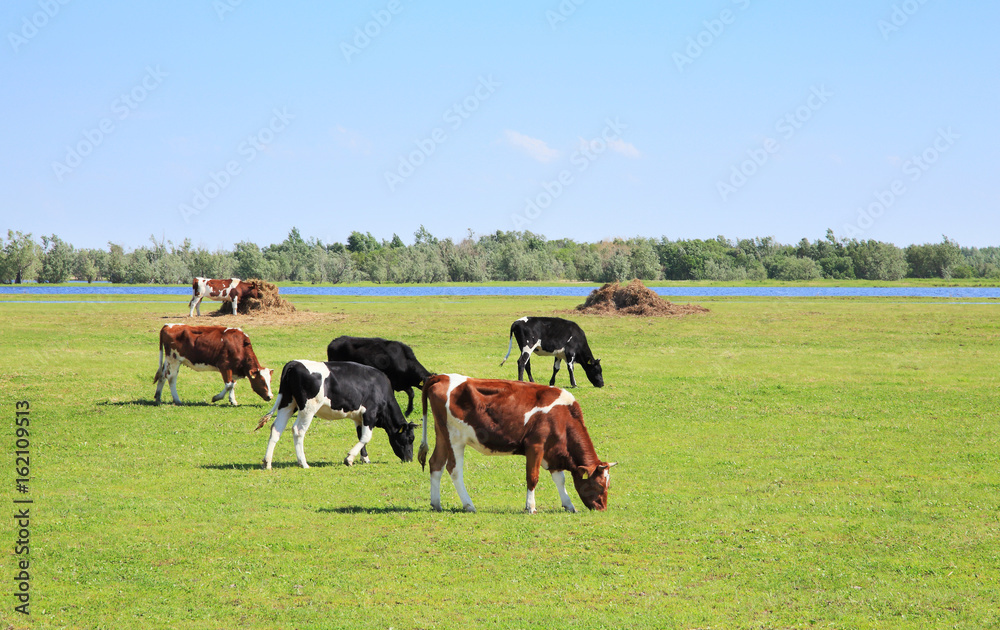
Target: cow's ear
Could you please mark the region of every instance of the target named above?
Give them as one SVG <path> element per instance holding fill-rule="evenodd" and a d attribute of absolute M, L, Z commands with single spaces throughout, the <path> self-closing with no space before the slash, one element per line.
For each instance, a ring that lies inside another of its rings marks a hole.
<path fill-rule="evenodd" d="M 583 480 L 587 480 L 591 474 L 586 467 L 580 465 L 577 469 L 578 474 Z"/>

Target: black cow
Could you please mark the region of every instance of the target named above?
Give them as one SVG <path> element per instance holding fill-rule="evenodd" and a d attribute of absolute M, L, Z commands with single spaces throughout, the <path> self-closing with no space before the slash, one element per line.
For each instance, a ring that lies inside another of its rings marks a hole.
<path fill-rule="evenodd" d="M 388 376 L 393 390 L 406 392 L 408 396 L 408 405 L 405 415 L 409 416 L 413 409 L 414 387 L 421 388 L 425 379 L 432 375 L 417 360 L 411 348 L 404 343 L 378 338 L 371 338 L 340 336 L 329 343 L 327 350 L 328 361 L 351 361 L 376 368 Z"/>
<path fill-rule="evenodd" d="M 412 461 L 415 424 L 406 422 L 396 401 L 388 379 L 382 372 L 371 367 L 351 362 L 320 362 L 304 360 L 293 360 L 286 364 L 282 372 L 276 401 L 271 410 L 259 420 L 258 430 L 277 412 L 271 431 L 263 466 L 270 470 L 274 448 L 290 417 L 298 410 L 298 416 L 293 428 L 294 443 L 297 460 L 303 468 L 309 468 L 305 457 L 303 443 L 305 434 L 314 416 L 329 419 L 351 418 L 356 423 L 358 441 L 345 458 L 344 463 L 350 467 L 360 452 L 363 462 L 369 462 L 365 446 L 371 440 L 373 427 L 382 427 L 386 432 L 393 451 L 404 462 Z"/>
<path fill-rule="evenodd" d="M 604 383 L 600 361 L 594 358 L 582 329 L 574 322 L 562 318 L 546 317 L 523 317 L 513 322 L 510 329 L 510 339 L 507 353 L 500 365 L 502 366 L 509 356 L 515 339 L 521 349 L 521 355 L 518 360 L 518 380 L 523 381 L 524 373 L 527 372 L 528 380 L 533 382 L 530 366 L 530 357 L 533 352 L 543 356 L 555 356 L 553 374 L 548 385 L 553 386 L 562 360 L 566 360 L 572 388 L 577 386 L 574 375 L 574 363 L 579 363 L 583 368 L 590 382 L 596 387 L 603 387 Z"/>

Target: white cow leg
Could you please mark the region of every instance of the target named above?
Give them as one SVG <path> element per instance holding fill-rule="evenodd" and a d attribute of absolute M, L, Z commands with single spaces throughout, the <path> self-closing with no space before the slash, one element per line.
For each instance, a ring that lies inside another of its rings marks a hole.
<path fill-rule="evenodd" d="M 528 489 L 526 499 L 525 511 L 531 514 L 536 514 L 536 505 L 534 493 L 534 489 Z"/>
<path fill-rule="evenodd" d="M 453 483 L 465 510 L 469 512 L 474 512 L 476 511 L 472 501 L 465 487 L 463 475 L 464 463 L 464 452 L 465 446 L 463 445 L 457 447 L 453 445 L 453 449 L 455 460 L 455 466 L 451 473 Z"/>
<path fill-rule="evenodd" d="M 344 464 L 348 466 L 353 465 L 355 459 L 372 437 L 372 428 L 366 425 L 362 425 L 360 439 L 351 449 L 344 460 Z"/>
<path fill-rule="evenodd" d="M 227 386 L 229 393 L 229 401 L 232 406 L 238 406 L 235 395 L 235 380 L 227 384 Z"/>
<path fill-rule="evenodd" d="M 572 388 L 577 388 L 577 383 L 575 379 L 574 368 L 574 364 L 572 360 L 567 360 L 567 368 L 570 379 L 570 383 Z"/>
<path fill-rule="evenodd" d="M 177 381 L 180 365 L 179 363 L 169 363 L 167 367 L 169 374 L 168 379 L 174 405 L 175 404 L 182 404 L 177 393 Z"/>
<path fill-rule="evenodd" d="M 238 314 L 238 298 L 234 297 L 232 301 L 233 314 L 234 316 Z"/>
<path fill-rule="evenodd" d="M 309 469 L 304 452 L 304 437 L 308 429 L 314 414 L 299 410 L 298 418 L 293 426 L 293 437 L 296 455 L 299 464 L 304 468 Z"/>
<path fill-rule="evenodd" d="M 566 490 L 565 485 L 565 475 L 563 471 L 552 471 L 551 474 L 553 480 L 559 493 L 562 505 L 567 512 L 575 513 L 576 511 L 571 499 Z"/>
<path fill-rule="evenodd" d="M 200 304 L 201 298 L 197 296 L 194 296 L 189 303 L 189 317 L 194 317 L 196 307 L 198 310 L 198 314 L 200 317 Z"/>
<path fill-rule="evenodd" d="M 289 406 L 279 411 L 272 425 L 269 439 L 263 463 L 265 469 L 271 469 L 271 465 L 273 457 L 274 448 L 287 424 L 287 423 L 293 412 L 293 406 Z"/>
<path fill-rule="evenodd" d="M 211 399 L 212 402 L 217 402 L 223 399 L 228 393 L 230 388 L 230 384 L 224 382 L 224 386 L 222 390 Z"/>
<path fill-rule="evenodd" d="M 432 509 L 439 512 L 441 511 L 441 482 L 443 470 L 432 471 L 430 474 L 430 497 Z"/>

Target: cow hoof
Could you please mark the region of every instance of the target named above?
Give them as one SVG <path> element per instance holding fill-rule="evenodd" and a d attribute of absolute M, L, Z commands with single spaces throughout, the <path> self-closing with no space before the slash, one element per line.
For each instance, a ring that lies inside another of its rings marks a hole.
<path fill-rule="evenodd" d="M 271 463 L 265 459 L 266 460 L 262 460 L 262 469 L 266 470 L 270 470 L 271 468 Z"/>
<path fill-rule="evenodd" d="M 442 510 L 441 506 L 432 504 L 431 507 L 432 510 L 436 512 L 441 512 Z"/>
<path fill-rule="evenodd" d="M 570 513 L 576 513 L 575 507 L 571 506 L 564 506 L 565 511 L 566 511 Z"/>
<path fill-rule="evenodd" d="M 345 457 L 343 461 L 344 465 L 347 466 L 352 466 L 353 464 L 353 460 L 349 457 Z"/>
<path fill-rule="evenodd" d="M 476 511 L 475 507 L 471 504 L 470 504 L 463 506 L 466 512 L 475 513 Z"/>
<path fill-rule="evenodd" d="M 536 513 L 536 509 L 534 508 L 532 508 L 526 507 L 525 510 L 526 513 L 530 514 L 534 514 Z"/>
<path fill-rule="evenodd" d="M 368 457 L 362 457 L 360 461 L 361 464 L 367 464 L 371 462 L 370 458 Z"/>

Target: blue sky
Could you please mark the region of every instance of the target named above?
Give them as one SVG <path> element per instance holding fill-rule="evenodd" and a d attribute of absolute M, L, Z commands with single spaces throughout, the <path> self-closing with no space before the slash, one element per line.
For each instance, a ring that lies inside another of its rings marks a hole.
<path fill-rule="evenodd" d="M 343 242 L 353 229 L 409 243 L 420 224 L 442 239 L 516 229 L 586 241 L 635 236 L 693 238 L 773 236 L 782 242 L 823 238 L 826 233 L 907 244 L 939 241 L 944 234 L 964 245 L 1000 245 L 1000 45 L 996 36 L 1000 5 L 994 2 L 846 0 L 837 3 L 724 0 L 700 2 L 612 3 L 604 0 L 479 3 L 444 3 L 398 0 L 330 4 L 252 0 L 87 3 L 80 0 L 7 0 L 0 11 L 3 146 L 0 150 L 0 228 L 57 235 L 79 247 L 143 246 L 151 236 L 225 249 L 244 239 L 263 245 L 281 241 L 294 225 L 307 237 Z"/>

